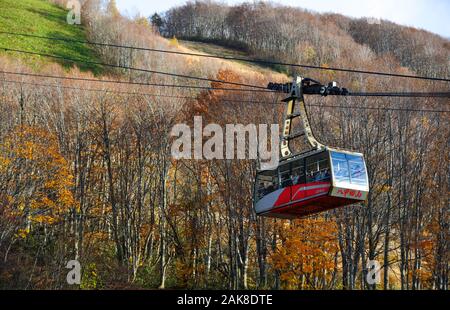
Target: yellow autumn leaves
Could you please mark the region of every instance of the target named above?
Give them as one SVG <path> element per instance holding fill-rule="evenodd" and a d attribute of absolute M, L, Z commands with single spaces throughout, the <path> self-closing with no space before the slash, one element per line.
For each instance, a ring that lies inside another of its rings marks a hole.
<path fill-rule="evenodd" d="M 28 126 L 20 126 L 2 140 L 0 144 L 0 180 L 4 185 L 0 190 L 0 200 L 7 215 L 20 221 L 20 227 L 17 232 L 17 237 L 25 238 L 33 224 L 55 224 L 72 208 L 77 206 L 71 190 L 73 183 L 73 178 L 67 162 L 61 154 L 56 137 L 44 129 Z"/>

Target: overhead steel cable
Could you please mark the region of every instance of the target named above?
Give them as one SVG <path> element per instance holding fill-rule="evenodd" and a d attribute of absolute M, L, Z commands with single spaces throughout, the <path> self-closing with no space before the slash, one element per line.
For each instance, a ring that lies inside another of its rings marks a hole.
<path fill-rule="evenodd" d="M 130 49 L 143 51 L 172 54 L 189 56 L 211 58 L 247 62 L 268 65 L 277 65 L 303 68 L 308 69 L 313 69 L 331 71 L 336 71 L 354 73 L 373 75 L 406 78 L 450 82 L 450 78 L 434 77 L 414 75 L 403 74 L 384 72 L 334 67 L 330 67 L 282 62 L 250 59 L 246 58 L 221 55 L 215 55 L 195 53 L 175 51 L 151 48 L 139 47 L 115 44 L 103 43 L 89 41 L 77 40 L 67 38 L 42 36 L 30 34 L 10 32 L 0 31 L 0 34 L 16 36 L 32 37 L 40 39 L 60 41 L 78 43 L 101 46 Z"/>
<path fill-rule="evenodd" d="M 309 78 L 304 78 L 302 81 L 302 88 L 301 92 L 305 95 L 337 96 L 373 97 L 429 97 L 450 98 L 450 91 L 444 92 L 352 92 L 345 88 L 338 87 L 335 82 L 330 83 L 327 85 L 322 85 L 321 83 Z M 294 83 L 287 83 L 283 84 L 277 83 L 269 83 L 267 88 L 282 93 L 290 94 L 293 90 Z"/>
<path fill-rule="evenodd" d="M 165 84 L 157 83 L 137 82 L 110 80 L 103 80 L 91 78 L 71 77 L 53 75 L 22 72 L 17 72 L 0 70 L 0 74 L 6 74 L 23 76 L 38 77 L 57 79 L 81 81 L 105 83 L 110 83 L 131 85 L 160 87 L 177 88 L 197 89 L 208 90 L 232 91 L 237 92 L 252 92 L 256 90 L 250 89 L 231 88 L 213 87 L 189 85 Z M 350 92 L 344 96 L 369 97 L 425 97 L 450 98 L 450 92 L 379 92 L 381 93 L 373 92 Z M 274 93 L 274 90 L 263 89 L 265 90 L 258 90 L 258 92 Z"/>
<path fill-rule="evenodd" d="M 373 107 L 369 107 L 365 106 L 363 107 L 351 105 L 352 106 L 340 105 L 331 105 L 311 104 L 306 104 L 309 106 L 324 108 L 329 108 L 350 109 L 358 109 L 369 110 L 390 111 L 395 111 L 412 112 L 416 112 L 437 113 L 450 113 L 450 110 L 445 110 L 421 109 L 399 108 L 395 108 Z"/>
<path fill-rule="evenodd" d="M 92 82 L 107 83 L 124 84 L 128 85 L 149 86 L 159 87 L 178 88 L 198 89 L 205 90 L 219 90 L 224 91 L 247 92 L 253 92 L 256 90 L 252 89 L 228 88 L 216 87 L 201 86 L 189 85 L 167 84 L 158 83 L 138 82 L 123 81 L 113 80 L 103 80 L 91 78 L 71 77 L 53 75 L 41 74 L 37 74 L 24 72 L 20 72 L 4 71 L 0 70 L 0 74 L 6 74 L 23 76 L 38 77 L 57 79 Z M 269 90 L 257 90 L 260 92 L 273 93 L 273 91 Z"/>
<path fill-rule="evenodd" d="M 9 52 L 13 52 L 25 54 L 34 55 L 62 60 L 74 63 L 81 63 L 109 67 L 119 69 L 124 69 L 134 71 L 168 76 L 189 79 L 207 82 L 213 82 L 243 87 L 247 87 L 255 89 L 267 90 L 267 88 L 265 87 L 255 85 L 240 83 L 221 80 L 215 79 L 211 79 L 180 74 L 160 71 L 132 67 L 99 62 L 90 61 L 81 59 L 77 59 L 60 56 L 44 53 L 35 52 L 13 49 L 0 46 L 0 50 L 4 50 Z"/>
<path fill-rule="evenodd" d="M 147 93 L 139 92 L 128 92 L 115 90 L 105 89 L 97 89 L 77 87 L 65 86 L 54 84 L 47 84 L 27 82 L 22 81 L 0 80 L 0 82 L 6 83 L 19 84 L 56 88 L 72 90 L 96 92 L 123 94 L 126 95 L 140 95 L 144 96 L 168 98 L 181 99 L 191 99 L 196 100 L 199 98 L 192 96 L 181 96 L 158 94 Z M 413 112 L 434 113 L 450 113 L 450 110 L 439 110 L 421 109 L 399 108 L 370 107 L 366 106 L 360 106 L 332 105 L 309 104 L 307 105 L 310 106 L 324 108 L 353 109 L 370 110 L 393 111 Z M 251 100 L 240 100 L 225 98 L 219 99 L 225 102 L 246 103 L 264 104 L 275 105 L 282 105 L 283 103 L 279 102 L 275 102 Z"/>
<path fill-rule="evenodd" d="M 44 87 L 65 89 L 72 90 L 84 91 L 104 93 L 111 93 L 129 95 L 138 95 L 154 97 L 170 98 L 179 99 L 193 99 L 197 100 L 199 97 L 189 96 L 181 96 L 173 95 L 157 94 L 142 92 L 130 92 L 122 91 L 107 89 L 99 89 L 87 88 L 79 87 L 65 86 L 54 84 L 48 84 L 28 82 L 20 81 L 4 80 L 0 80 L 0 82 L 16 84 L 20 84 L 38 86 Z M 248 100 L 240 100 L 225 98 L 220 99 L 226 102 L 247 103 L 257 103 L 274 104 L 270 102 Z"/>
<path fill-rule="evenodd" d="M 344 96 L 368 97 L 422 97 L 420 98 L 427 97 L 450 98 L 450 92 L 356 92 L 354 93 L 352 92 L 349 93 Z"/>

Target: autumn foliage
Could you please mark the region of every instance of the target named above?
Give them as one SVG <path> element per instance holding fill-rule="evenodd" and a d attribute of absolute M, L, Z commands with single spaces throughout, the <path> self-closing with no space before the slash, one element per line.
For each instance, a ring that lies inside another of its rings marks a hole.
<path fill-rule="evenodd" d="M 322 218 L 308 219 L 296 222 L 281 222 L 276 225 L 276 229 L 281 233 L 275 249 L 270 259 L 274 269 L 280 272 L 280 279 L 286 289 L 328 289 L 334 286 L 336 274 L 336 266 L 335 261 L 337 257 L 338 248 L 338 244 L 336 236 L 337 232 L 337 227 L 335 223 L 331 221 L 326 221 Z"/>
<path fill-rule="evenodd" d="M 77 207 L 72 193 L 73 179 L 68 163 L 61 154 L 55 136 L 40 128 L 25 126 L 19 126 L 3 139 L 0 149 L 0 157 L 2 177 L 2 201 L 6 202 L 3 206 L 4 216 L 20 223 L 18 232 L 21 237 L 25 237 L 32 227 L 36 224 L 52 225 L 60 221 L 72 209 Z"/>
<path fill-rule="evenodd" d="M 449 275 L 449 142 L 448 113 L 429 113 L 416 110 L 427 109 L 442 110 L 446 99 L 419 98 L 366 98 L 306 97 L 312 127 L 318 139 L 327 145 L 362 152 L 365 156 L 372 190 L 367 201 L 304 219 L 290 221 L 256 216 L 253 207 L 253 185 L 257 164 L 254 160 L 175 160 L 171 154 L 171 130 L 176 123 L 192 124 L 194 116 L 202 116 L 204 124 L 273 124 L 282 122 L 282 95 L 259 91 L 238 91 L 239 86 L 215 82 L 195 81 L 121 69 L 105 69 L 100 76 L 80 71 L 76 65 L 69 69 L 50 63 L 31 67 L 10 54 L 0 54 L 0 71 L 15 71 L 72 77 L 78 80 L 45 79 L 31 76 L 18 78 L 6 73 L 0 75 L 0 288 L 34 289 L 173 288 L 196 289 L 218 288 L 233 289 L 448 289 Z M 337 15 L 321 15 L 264 3 L 244 4 L 232 7 L 208 1 L 196 1 L 172 10 L 152 24 L 142 17 L 128 18 L 121 16 L 113 2 L 86 0 L 83 4 L 83 25 L 90 41 L 190 52 L 181 39 L 214 42 L 243 49 L 248 56 L 262 59 L 413 74 L 418 73 L 448 77 L 448 41 L 424 32 L 387 23 L 378 27 Z M 443 84 L 329 71 L 322 72 L 251 65 L 224 60 L 96 46 L 95 51 L 101 60 L 122 68 L 128 66 L 262 86 L 270 82 L 288 82 L 291 74 L 302 74 L 325 83 L 335 80 L 353 91 L 398 91 L 443 90 Z M 74 286 L 67 285 L 65 264 L 75 258 L 82 264 L 82 283 Z M 367 262 L 378 260 L 381 266 L 381 283 L 374 285 L 366 282 Z M 201 89 L 150 86 L 146 83 L 193 85 Z M 106 83 L 86 81 L 94 78 L 110 81 Z"/>

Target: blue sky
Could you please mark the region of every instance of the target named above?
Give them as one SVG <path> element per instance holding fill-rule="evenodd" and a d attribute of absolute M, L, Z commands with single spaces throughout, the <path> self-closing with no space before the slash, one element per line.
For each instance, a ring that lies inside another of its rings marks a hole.
<path fill-rule="evenodd" d="M 445 37 L 450 38 L 450 0 L 276 0 L 271 2 L 279 3 L 285 5 L 300 7 L 318 12 L 334 12 L 353 17 L 372 17 L 386 19 L 404 25 L 412 26 L 433 32 Z M 133 16 L 139 14 L 147 17 L 155 12 L 163 12 L 175 6 L 184 4 L 187 0 L 116 0 L 119 8 L 121 12 Z M 245 1 L 239 0 L 222 0 L 221 2 L 232 4 L 240 3 Z"/>

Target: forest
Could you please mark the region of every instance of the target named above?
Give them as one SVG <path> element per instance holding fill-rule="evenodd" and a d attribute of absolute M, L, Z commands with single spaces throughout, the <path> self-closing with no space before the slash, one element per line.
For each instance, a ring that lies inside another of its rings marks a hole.
<path fill-rule="evenodd" d="M 270 82 L 285 83 L 298 74 L 326 83 L 333 81 L 354 91 L 448 91 L 448 83 L 279 66 L 251 67 L 242 62 L 165 53 L 152 53 L 128 48 L 8 37 L 0 34 L 0 47 L 28 49 L 37 52 L 80 53 L 81 57 L 122 67 L 116 68 L 82 66 L 67 61 L 0 51 L 0 289 L 290 289 L 401 290 L 448 289 L 450 268 L 449 183 L 450 128 L 447 98 L 305 97 L 316 137 L 326 144 L 364 153 L 371 189 L 367 201 L 302 219 L 284 220 L 257 216 L 253 207 L 253 184 L 257 166 L 256 160 L 189 160 L 172 158 L 170 131 L 176 123 L 192 124 L 194 116 L 203 116 L 203 123 L 230 124 L 272 124 L 282 122 L 283 95 L 258 91 L 246 92 L 220 90 L 231 85 L 194 81 L 125 69 L 129 67 L 170 72 L 232 82 L 265 86 Z M 192 51 L 183 45 L 184 40 L 213 44 L 243 52 L 252 59 L 440 77 L 450 77 L 450 41 L 432 33 L 383 21 L 376 23 L 335 14 L 321 14 L 260 2 L 230 6 L 214 1 L 190 1 L 161 15 L 128 17 L 121 15 L 114 1 L 82 0 L 82 25 L 66 25 L 66 0 L 26 0 L 20 4 L 34 16 L 58 20 L 60 27 L 49 30 L 40 29 L 39 35 L 65 38 L 74 26 L 88 41 L 182 52 Z M 80 285 L 67 284 L 67 261 L 78 260 L 83 270 Z M 381 283 L 369 284 L 366 279 L 368 261 L 380 261 Z M 32 23 L 23 22 L 8 29 L 19 33 L 37 33 Z M 157 87 L 157 83 L 212 87 L 216 89 Z M 3 9 L 0 18 L 2 28 L 13 23 Z M 40 10 L 30 10 L 37 3 L 45 3 Z M 69 79 L 51 79 L 50 75 L 64 76 Z M 51 6 L 53 14 L 44 13 Z"/>

